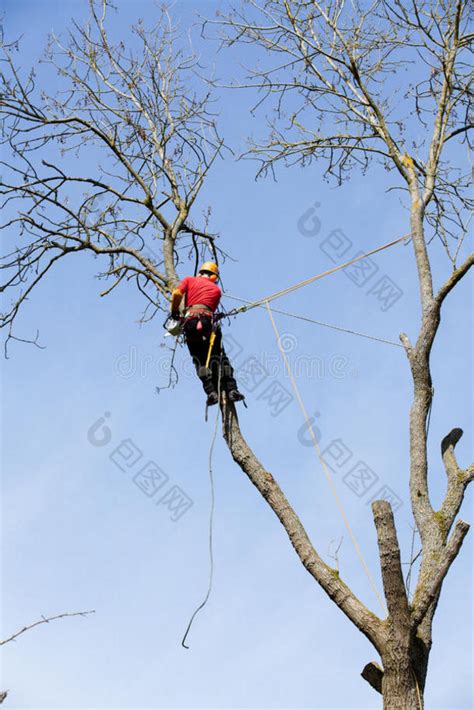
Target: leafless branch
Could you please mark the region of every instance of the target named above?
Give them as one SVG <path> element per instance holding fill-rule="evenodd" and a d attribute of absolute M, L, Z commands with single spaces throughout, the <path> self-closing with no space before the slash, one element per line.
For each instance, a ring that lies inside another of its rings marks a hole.
<path fill-rule="evenodd" d="M 90 611 L 74 612 L 69 612 L 50 617 L 43 617 L 39 620 L 29 625 L 24 627 L 7 638 L 1 641 L 0 642 L 0 646 L 8 643 L 17 639 L 21 635 L 26 632 L 40 625 L 48 623 L 62 618 L 79 616 L 84 617 L 95 613 L 95 610 L 88 610 Z"/>
<path fill-rule="evenodd" d="M 14 65 L 14 45 L 2 42 L 3 57 L 0 62 L 2 174 L 0 197 L 7 248 L 0 263 L 3 279 L 0 289 L 12 301 L 0 318 L 0 326 L 7 330 L 7 341 L 17 339 L 12 330 L 19 313 L 40 281 L 66 256 L 77 252 L 102 260 L 107 266 L 98 277 L 110 281 L 101 293 L 108 296 L 123 279 L 136 274 L 135 284 L 145 299 L 165 311 L 182 250 L 190 249 L 194 238 L 217 259 L 219 254 L 215 235 L 191 222 L 191 211 L 207 175 L 225 146 L 217 130 L 210 91 L 206 88 L 200 96 L 193 87 L 198 58 L 186 51 L 167 9 L 163 9 L 156 25 L 148 30 L 141 21 L 133 29 L 140 47 L 134 54 L 121 42 L 111 44 L 106 28 L 108 0 L 89 0 L 91 20 L 83 26 L 75 23 L 65 40 L 52 34 L 44 61 L 57 70 L 60 87 L 54 96 L 38 90 L 35 70 L 25 75 Z M 84 172 L 78 174 L 77 165 L 86 166 Z"/>
<path fill-rule="evenodd" d="M 440 588 L 446 575 L 450 568 L 452 563 L 457 556 L 463 541 L 470 527 L 466 522 L 459 520 L 456 525 L 453 533 L 445 548 L 444 552 L 439 561 L 437 570 L 430 580 L 428 584 L 421 587 L 419 595 L 415 596 L 413 604 L 412 621 L 415 627 L 422 621 L 430 606 L 438 596 Z"/>
<path fill-rule="evenodd" d="M 375 0 L 369 4 L 354 0 L 350 4 L 344 0 L 301 2 L 294 0 L 250 0 L 215 19 L 203 21 L 203 34 L 215 37 L 226 48 L 249 44 L 260 47 L 262 62 L 248 69 L 244 78 L 235 80 L 230 86 L 234 88 L 253 88 L 260 94 L 255 110 L 264 105 L 271 110 L 267 136 L 251 143 L 247 156 L 260 160 L 259 174 L 273 172 L 278 163 L 307 165 L 314 160 L 325 166 L 325 175 L 340 184 L 357 168 L 365 172 L 373 160 L 389 171 L 395 169 L 410 189 L 416 184 L 423 198 L 427 224 L 435 235 L 447 244 L 450 239 L 461 241 L 467 230 L 466 221 L 473 204 L 470 194 L 470 176 L 454 163 L 445 150 L 446 143 L 455 138 L 471 150 L 473 79 L 471 69 L 472 34 L 468 30 L 473 15 L 468 3 L 460 0 L 433 1 Z M 431 140 L 427 143 L 426 136 L 431 130 Z M 406 163 L 408 153 L 413 163 Z"/>

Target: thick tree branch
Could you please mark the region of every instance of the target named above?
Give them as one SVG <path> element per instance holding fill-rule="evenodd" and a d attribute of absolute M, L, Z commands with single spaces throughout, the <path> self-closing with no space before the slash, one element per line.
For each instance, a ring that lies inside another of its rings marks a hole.
<path fill-rule="evenodd" d="M 404 624 L 408 624 L 409 618 L 409 608 L 401 564 L 400 551 L 393 514 L 390 503 L 384 500 L 374 501 L 372 506 L 374 521 L 377 532 L 382 578 L 389 616 Z"/>
<path fill-rule="evenodd" d="M 447 518 L 448 511 L 443 509 L 436 518 L 429 498 L 426 424 L 433 396 L 433 390 L 430 365 L 431 349 L 438 330 L 441 316 L 441 306 L 447 294 L 467 272 L 474 262 L 474 254 L 470 255 L 445 283 L 435 298 L 431 297 L 432 282 L 429 262 L 424 240 L 422 224 L 419 233 L 414 239 L 419 241 L 420 249 L 416 257 L 419 265 L 420 284 L 425 280 L 425 289 L 422 295 L 423 311 L 421 329 L 415 348 L 407 348 L 414 384 L 414 397 L 410 417 L 410 449 L 411 469 L 410 484 L 412 505 L 415 517 L 422 539 L 429 546 L 439 544 L 448 533 L 458 511 L 457 504 L 461 505 L 464 488 L 456 483 L 454 476 L 451 476 L 448 494 L 450 512 Z M 426 564 L 432 565 L 431 552 L 426 547 L 422 569 L 423 575 Z M 428 270 L 429 277 L 425 276 Z"/>
<path fill-rule="evenodd" d="M 428 610 L 438 596 L 441 586 L 452 563 L 458 554 L 464 539 L 470 527 L 466 522 L 459 520 L 456 524 L 453 532 L 449 540 L 444 549 L 440 551 L 438 563 L 431 577 L 418 586 L 413 602 L 412 621 L 415 628 L 420 624 Z"/>
<path fill-rule="evenodd" d="M 458 464 L 455 454 L 455 447 L 463 434 L 462 429 L 456 428 L 451 431 L 443 440 L 441 444 L 441 451 L 448 481 L 447 491 L 440 510 L 437 514 L 438 523 L 442 527 L 445 538 L 447 537 L 461 506 L 467 486 L 473 480 L 474 464 L 463 471 Z"/>
<path fill-rule="evenodd" d="M 469 254 L 463 263 L 458 268 L 454 270 L 450 276 L 437 293 L 436 297 L 436 301 L 441 305 L 446 297 L 450 292 L 469 270 L 474 264 L 474 252 Z"/>
<path fill-rule="evenodd" d="M 432 536 L 435 525 L 433 517 L 434 511 L 430 501 L 428 486 L 427 425 L 427 421 L 433 397 L 433 388 L 430 367 L 430 353 L 440 319 L 439 309 L 433 304 L 424 310 L 421 329 L 416 345 L 412 348 L 407 349 L 413 379 L 414 393 L 410 414 L 410 494 L 413 512 L 423 545 L 434 538 Z"/>
<path fill-rule="evenodd" d="M 289 503 L 273 476 L 265 469 L 247 444 L 241 433 L 234 405 L 228 403 L 224 412 L 224 437 L 234 459 L 276 514 L 286 531 L 291 543 L 303 565 L 328 595 L 362 633 L 378 648 L 381 642 L 383 625 L 380 619 L 366 608 L 341 579 L 338 572 L 323 561 L 313 546 L 299 518 Z"/>

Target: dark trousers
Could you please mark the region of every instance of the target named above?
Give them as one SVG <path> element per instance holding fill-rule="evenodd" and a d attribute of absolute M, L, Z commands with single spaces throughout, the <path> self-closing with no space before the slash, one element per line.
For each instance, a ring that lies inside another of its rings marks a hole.
<path fill-rule="evenodd" d="M 206 366 L 212 330 L 212 319 L 206 315 L 186 320 L 184 327 L 185 338 L 196 369 L 197 374 L 202 383 L 205 393 L 209 395 L 212 392 L 224 391 L 229 392 L 238 388 L 232 367 L 222 344 L 222 332 L 218 326 L 215 331 L 216 336 L 214 342 L 208 369 Z M 219 372 L 220 374 L 220 386 L 219 383 Z"/>

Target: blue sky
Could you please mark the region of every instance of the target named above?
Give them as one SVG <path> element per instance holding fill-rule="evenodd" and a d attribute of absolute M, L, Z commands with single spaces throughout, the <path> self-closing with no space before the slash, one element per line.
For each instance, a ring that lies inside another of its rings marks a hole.
<path fill-rule="evenodd" d="M 177 350 L 178 387 L 156 394 L 155 388 L 166 383 L 167 354 L 160 319 L 139 328 L 140 298 L 125 288 L 102 300 L 92 259 L 79 258 L 61 265 L 39 288 L 24 310 L 18 326 L 24 335 L 40 330 L 44 351 L 16 343 L 2 369 L 3 506 L 2 511 L 2 638 L 44 615 L 95 609 L 95 615 L 42 626 L 2 649 L 2 688 L 11 688 L 10 708 L 340 708 L 358 710 L 380 707 L 379 698 L 358 674 L 376 655 L 368 643 L 329 601 L 300 564 L 276 518 L 231 459 L 219 434 L 214 455 L 216 490 L 214 589 L 209 603 L 193 625 L 188 652 L 179 645 L 190 615 L 205 593 L 208 572 L 207 529 L 209 510 L 208 454 L 214 422 L 205 423 L 203 397 L 184 348 Z M 329 236 L 338 228 L 350 242 L 349 256 L 375 247 L 408 231 L 408 217 L 394 193 L 385 193 L 392 177 L 376 168 L 335 190 L 323 181 L 320 166 L 279 171 L 277 180 L 254 181 L 255 164 L 228 160 L 215 164 L 200 203 L 212 205 L 212 225 L 232 259 L 223 267 L 227 293 L 254 299 L 331 267 Z M 348 465 L 334 477 L 336 486 L 379 588 L 376 542 L 368 501 L 382 486 L 389 486 L 401 500 L 396 514 L 405 562 L 409 556 L 412 526 L 408 496 L 408 415 L 412 384 L 403 350 L 275 315 L 294 368 L 313 367 L 297 378 L 309 413 L 316 414 L 323 449 L 338 441 L 347 453 Z M 271 385 L 290 389 L 267 314 L 257 309 L 224 326 L 228 347 L 238 368 L 254 356 L 269 372 L 254 392 L 246 391 L 249 410 L 240 409 L 242 431 L 264 464 L 277 478 L 321 554 L 328 559 L 343 537 L 338 555 L 341 575 L 376 613 L 378 603 L 361 569 L 313 450 L 302 443 L 304 421 L 294 400 L 276 417 L 263 393 Z M 276 307 L 396 341 L 401 330 L 415 337 L 419 316 L 416 274 L 411 248 L 400 245 L 373 258 L 378 272 L 360 289 L 342 272 L 275 303 Z M 445 482 L 438 442 L 454 425 L 466 433 L 458 448 L 462 465 L 472 461 L 472 275 L 449 296 L 433 355 L 435 395 L 430 430 L 431 481 L 434 501 L 440 501 Z M 470 534 L 445 584 L 435 623 L 426 702 L 429 708 L 465 710 L 472 704 L 472 538 Z M 83 17 L 85 2 L 3 1 L 8 34 L 23 34 L 21 61 L 25 68 L 35 64 L 51 28 L 61 33 L 71 16 Z M 177 485 L 194 503 L 178 521 L 135 485 L 134 474 L 151 460 L 168 476 L 165 491 Z M 251 95 L 221 92 L 220 128 L 237 152 L 246 136 L 262 127 L 250 114 Z M 343 478 L 359 460 L 369 466 L 377 479 L 369 493 L 358 498 Z M 153 2 L 117 2 L 122 32 L 139 15 L 153 16 Z M 385 311 L 370 286 L 386 275 L 400 288 L 400 298 Z M 174 11 L 187 28 L 197 10 L 213 13 L 218 4 L 177 2 Z M 223 77 L 233 74 L 236 58 L 207 47 L 203 50 Z M 451 268 L 442 248 L 434 242 L 430 248 L 438 285 Z M 135 467 L 122 472 L 116 448 L 125 440 L 139 459 Z M 102 447 L 91 429 L 106 411 L 107 440 Z M 319 228 L 301 218 L 316 204 Z M 472 493 L 467 494 L 462 518 L 472 521 Z"/>

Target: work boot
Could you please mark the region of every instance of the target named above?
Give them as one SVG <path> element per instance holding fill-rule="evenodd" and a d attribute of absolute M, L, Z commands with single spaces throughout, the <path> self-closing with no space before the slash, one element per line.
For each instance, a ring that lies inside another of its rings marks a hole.
<path fill-rule="evenodd" d="M 207 406 L 212 406 L 217 404 L 219 400 L 218 394 L 214 391 L 210 393 L 209 392 L 207 399 L 207 403 L 206 401 Z"/>
<path fill-rule="evenodd" d="M 245 396 L 235 388 L 227 393 L 227 398 L 228 396 L 229 401 L 234 402 L 241 401 L 245 400 Z"/>

